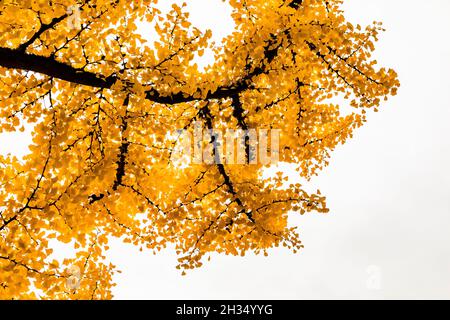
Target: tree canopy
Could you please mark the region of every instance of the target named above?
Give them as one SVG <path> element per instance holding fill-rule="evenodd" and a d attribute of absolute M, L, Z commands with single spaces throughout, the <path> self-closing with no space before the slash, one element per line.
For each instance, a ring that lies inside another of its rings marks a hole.
<path fill-rule="evenodd" d="M 0 156 L 0 298 L 16 299 L 33 298 L 71 298 L 98 299 L 111 298 L 115 268 L 107 259 L 108 241 L 112 236 L 156 252 L 172 244 L 179 255 L 179 272 L 201 266 L 211 253 L 242 255 L 249 251 L 266 254 L 269 247 L 286 246 L 295 252 L 303 247 L 295 228 L 288 224 L 288 213 L 328 212 L 324 197 L 318 192 L 309 194 L 301 184 L 279 189 L 285 178 L 281 174 L 269 180 L 261 179 L 262 164 L 201 163 L 181 167 L 171 164 L 171 155 L 178 142 L 167 135 L 181 129 L 194 131 L 194 123 L 202 123 L 205 128 L 232 129 L 281 129 L 279 157 L 281 161 L 297 165 L 298 175 L 307 180 L 328 164 L 330 153 L 338 144 L 343 143 L 365 122 L 367 110 L 377 110 L 382 100 L 396 94 L 399 83 L 395 71 L 379 67 L 371 55 L 382 27 L 380 22 L 363 28 L 346 21 L 338 0 L 229 0 L 236 29 L 218 47 L 211 42 L 211 31 L 202 31 L 192 25 L 186 7 L 174 5 L 167 15 L 159 11 L 154 0 L 117 1 L 31 0 L 0 2 L 0 132 L 17 131 L 33 124 L 33 141 L 28 155 L 21 159 L 8 155 Z M 60 262 L 52 257 L 52 241 L 73 244 L 77 254 Z M 160 37 L 155 43 L 147 42 L 137 25 L 138 21 L 150 22 Z M 215 62 L 202 70 L 195 62 L 207 50 L 214 50 Z M 348 113 L 332 101 L 341 95 L 352 108 Z M 68 286 L 75 273 L 75 285 Z"/>

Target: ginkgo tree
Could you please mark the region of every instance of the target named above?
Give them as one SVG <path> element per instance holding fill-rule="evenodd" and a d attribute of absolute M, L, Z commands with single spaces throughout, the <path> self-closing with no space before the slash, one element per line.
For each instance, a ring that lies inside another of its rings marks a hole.
<path fill-rule="evenodd" d="M 367 110 L 377 110 L 382 100 L 396 94 L 399 84 L 395 71 L 379 67 L 371 55 L 382 27 L 378 22 L 364 28 L 347 22 L 337 0 L 229 0 L 236 28 L 218 47 L 211 42 L 211 31 L 202 31 L 192 25 L 186 7 L 174 5 L 168 14 L 159 12 L 155 0 L 114 1 L 36 0 L 23 1 L 3 0 L 0 4 L 0 132 L 21 131 L 26 126 L 33 126 L 33 138 L 29 154 L 20 159 L 9 155 L 0 156 L 0 299 L 48 298 L 103 299 L 112 297 L 114 266 L 107 260 L 108 240 L 114 237 L 156 252 L 170 244 L 178 252 L 180 273 L 201 266 L 212 252 L 242 256 L 248 251 L 267 254 L 269 248 L 286 246 L 295 252 L 303 247 L 294 227 L 288 225 L 288 213 L 328 212 L 324 197 L 319 193 L 308 193 L 300 183 L 279 189 L 285 178 L 282 174 L 263 181 L 261 171 L 268 166 L 260 163 L 229 164 L 220 162 L 191 164 L 182 167 L 171 164 L 171 155 L 177 143 L 168 135 L 180 129 L 193 130 L 193 123 L 202 123 L 205 128 L 230 129 L 280 129 L 279 161 L 295 164 L 299 175 L 307 181 L 328 163 L 330 153 L 339 143 L 343 143 L 365 122 Z M 51 258 L 53 241 L 73 244 L 76 254 L 63 260 Z M 151 22 L 160 38 L 153 43 L 147 42 L 136 25 L 140 21 Z M 214 51 L 215 62 L 201 70 L 194 61 L 206 50 Z M 331 101 L 341 95 L 352 109 L 348 113 Z M 78 284 L 68 285 L 74 267 L 78 275 Z M 78 28 L 72 23 L 75 10 L 78 15 Z"/>

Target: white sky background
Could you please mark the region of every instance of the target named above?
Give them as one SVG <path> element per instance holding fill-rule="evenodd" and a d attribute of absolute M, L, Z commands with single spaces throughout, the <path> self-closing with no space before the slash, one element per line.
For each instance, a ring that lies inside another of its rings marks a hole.
<path fill-rule="evenodd" d="M 172 249 L 168 249 L 155 256 L 148 252 L 139 252 L 138 248 L 115 241 L 109 253 L 111 260 L 123 271 L 114 278 L 118 284 L 114 290 L 115 298 L 122 299 L 276 299 L 443 298 L 450 299 L 450 40 L 450 0 L 345 0 L 346 17 L 350 21 L 364 25 L 376 20 L 383 21 L 386 29 L 376 46 L 376 58 L 381 66 L 392 67 L 399 73 L 401 84 L 399 95 L 383 104 L 379 113 L 370 114 L 366 125 L 357 131 L 354 138 L 334 152 L 330 165 L 313 181 L 328 198 L 329 214 L 292 215 L 292 223 L 298 226 L 305 249 L 296 255 L 284 249 L 271 250 L 269 257 L 249 255 L 245 257 L 215 256 L 201 268 L 191 271 L 184 277 L 175 269 L 177 257 Z M 233 30 L 227 4 L 219 0 L 187 0 L 193 24 L 202 29 L 211 28 L 217 41 Z M 24 154 L 30 138 L 25 134 L 0 134 L 0 153 Z M 162 0 L 164 7 L 170 7 L 171 0 Z"/>

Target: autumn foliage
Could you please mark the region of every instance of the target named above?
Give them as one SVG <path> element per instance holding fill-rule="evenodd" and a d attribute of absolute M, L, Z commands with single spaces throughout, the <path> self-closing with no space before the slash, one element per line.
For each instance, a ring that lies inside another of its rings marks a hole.
<path fill-rule="evenodd" d="M 166 135 L 181 129 L 191 130 L 194 122 L 202 122 L 205 128 L 233 129 L 280 128 L 280 161 L 296 164 L 299 175 L 307 180 L 326 165 L 331 151 L 340 143 L 344 143 L 365 121 L 366 111 L 377 109 L 382 99 L 395 94 L 399 85 L 395 71 L 378 67 L 371 55 L 381 28 L 380 22 L 364 28 L 346 22 L 338 0 L 230 0 L 236 28 L 220 47 L 211 43 L 211 31 L 202 32 L 190 23 L 186 8 L 174 5 L 169 15 L 161 14 L 155 5 L 156 0 L 114 1 L 35 0 L 21 1 L 3 0 L 0 4 L 0 132 L 23 130 L 23 126 L 34 125 L 31 152 L 22 159 L 0 155 L 0 299 L 51 298 L 103 299 L 112 297 L 114 266 L 107 261 L 108 240 L 114 236 L 154 252 L 173 244 L 179 256 L 180 273 L 199 266 L 214 252 L 243 256 L 248 251 L 266 254 L 269 247 L 286 246 L 295 252 L 303 247 L 294 227 L 288 225 L 288 213 L 327 212 L 325 198 L 319 193 L 307 193 L 301 184 L 278 188 L 283 182 L 283 174 L 264 182 L 261 178 L 262 164 L 193 164 L 185 167 L 173 166 L 169 158 L 177 142 Z M 71 243 L 77 254 L 58 261 L 51 256 L 53 242 Z M 161 38 L 154 43 L 147 43 L 136 25 L 137 20 L 150 22 Z M 206 50 L 215 50 L 215 63 L 201 70 L 193 61 Z M 75 267 L 80 271 L 80 284 L 73 287 L 67 287 L 68 269 Z M 69 23 L 71 6 L 79 6 L 81 26 L 74 28 Z M 342 106 L 331 103 L 336 96 L 344 96 L 352 112 L 343 112 Z"/>

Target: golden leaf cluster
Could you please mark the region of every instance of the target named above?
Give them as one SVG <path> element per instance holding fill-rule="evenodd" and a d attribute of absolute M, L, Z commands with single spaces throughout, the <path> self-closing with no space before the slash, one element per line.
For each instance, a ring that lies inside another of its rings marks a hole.
<path fill-rule="evenodd" d="M 288 224 L 288 212 L 328 212 L 325 199 L 320 193 L 308 193 L 300 183 L 283 189 L 283 174 L 264 182 L 261 178 L 262 165 L 198 164 L 181 168 L 171 165 L 170 158 L 175 143 L 166 134 L 182 129 L 192 130 L 192 123 L 201 121 L 208 128 L 248 129 L 282 129 L 280 139 L 280 161 L 297 164 L 298 174 L 307 180 L 327 164 L 331 150 L 343 143 L 365 122 L 367 110 L 378 108 L 382 100 L 396 93 L 399 83 L 393 70 L 378 67 L 371 55 L 382 28 L 379 22 L 365 28 L 346 22 L 338 0 L 230 0 L 236 27 L 219 48 L 211 43 L 211 31 L 203 32 L 191 24 L 185 7 L 174 6 L 166 16 L 157 9 L 155 0 L 78 1 L 66 0 L 0 1 L 0 132 L 17 131 L 25 125 L 34 124 L 33 139 L 29 154 L 21 160 L 11 156 L 0 156 L 0 298 L 10 299 L 41 298 L 110 299 L 115 269 L 107 260 L 108 241 L 112 236 L 156 252 L 169 245 L 176 246 L 181 272 L 201 266 L 210 253 L 242 255 L 249 251 L 266 254 L 269 248 L 284 246 L 296 251 L 303 248 L 295 229 Z M 74 246 L 75 255 L 62 261 L 52 258 L 52 242 L 68 243 Z M 152 21 L 160 39 L 149 44 L 137 28 L 137 21 Z M 207 50 L 214 50 L 215 62 L 202 71 L 193 61 Z M 80 28 L 74 28 L 66 21 L 72 17 L 66 8 L 79 7 Z M 75 266 L 79 270 L 80 286 L 68 287 L 69 270 Z M 338 95 L 345 97 L 353 112 L 343 114 L 342 107 L 331 102 Z"/>

